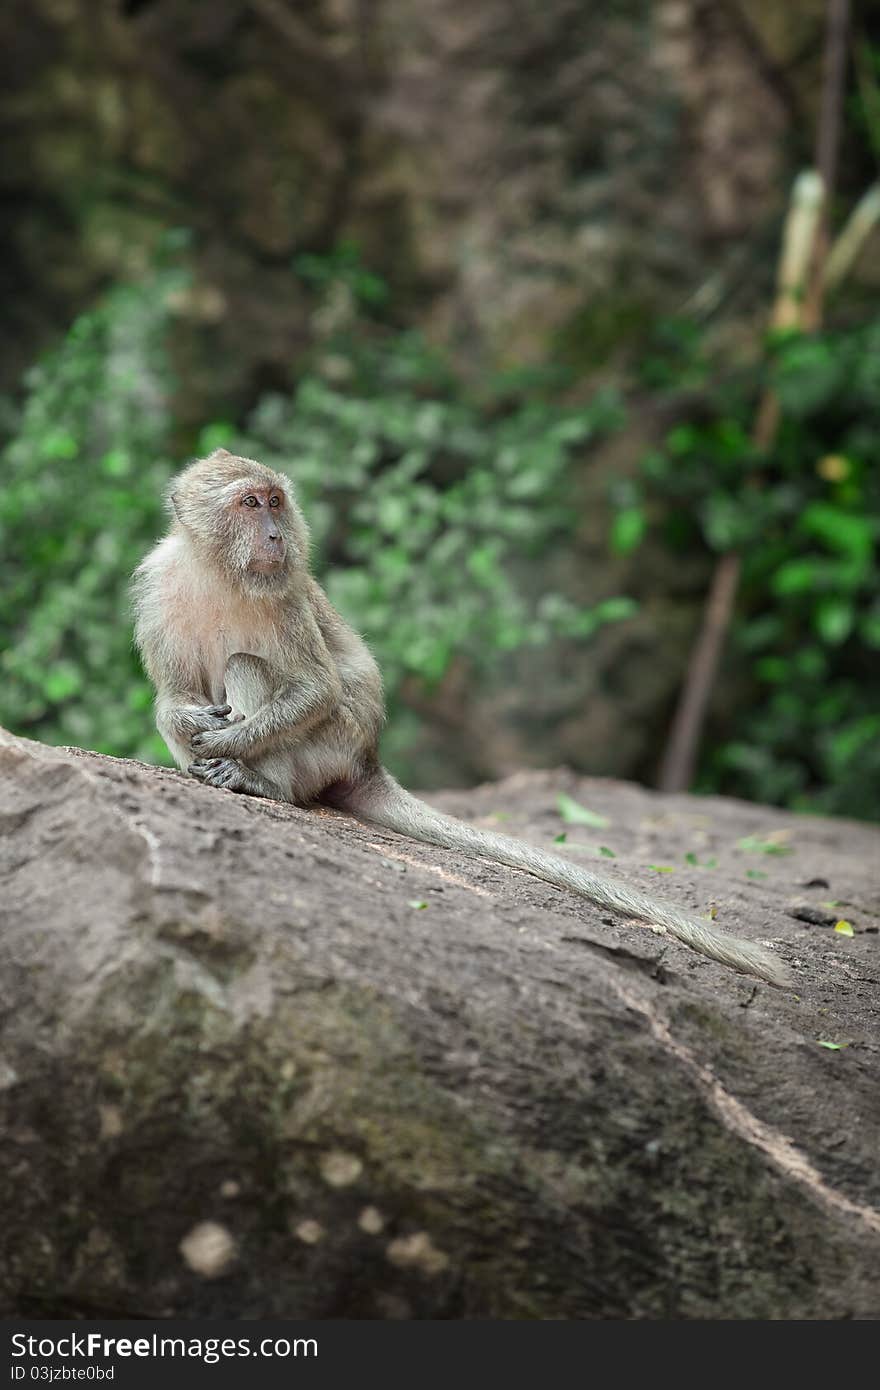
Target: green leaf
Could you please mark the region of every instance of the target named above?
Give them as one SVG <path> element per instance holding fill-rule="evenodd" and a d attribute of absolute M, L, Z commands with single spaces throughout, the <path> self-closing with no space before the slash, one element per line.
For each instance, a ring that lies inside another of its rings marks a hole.
<path fill-rule="evenodd" d="M 758 853 L 775 856 L 782 856 L 794 852 L 792 847 L 779 841 L 771 840 L 762 841 L 756 837 L 749 836 L 737 841 L 737 847 L 745 852 Z"/>
<path fill-rule="evenodd" d="M 874 608 L 862 617 L 859 628 L 861 637 L 868 646 L 875 649 L 880 647 L 880 603 L 875 603 Z"/>
<path fill-rule="evenodd" d="M 692 425 L 680 425 L 671 430 L 666 439 L 666 445 L 670 453 L 678 456 L 682 456 L 699 447 L 700 440 L 699 431 Z"/>
<path fill-rule="evenodd" d="M 41 449 L 42 457 L 48 461 L 57 460 L 70 460 L 76 458 L 79 452 L 79 445 L 77 441 L 69 431 L 59 429 L 48 433 L 42 441 Z"/>
<path fill-rule="evenodd" d="M 767 879 L 767 872 L 751 869 L 747 869 L 746 874 L 747 878 L 755 880 Z"/>
<path fill-rule="evenodd" d="M 684 858 L 687 863 L 696 867 L 709 868 L 713 868 L 717 866 L 717 859 L 713 857 L 701 863 L 695 853 L 690 852 L 685 854 Z"/>
<path fill-rule="evenodd" d="M 819 538 L 830 548 L 851 559 L 859 565 L 866 564 L 870 559 L 873 547 L 875 525 L 873 517 L 852 512 L 824 502 L 814 502 L 804 510 L 799 521 L 802 530 Z"/>
<path fill-rule="evenodd" d="M 829 1050 L 841 1050 L 849 1046 L 849 1043 L 837 1043 L 821 1039 L 816 1039 L 817 1043 L 819 1046 Z"/>
<path fill-rule="evenodd" d="M 428 902 L 421 900 L 409 900 L 407 905 L 416 910 L 426 909 L 428 906 Z"/>
<path fill-rule="evenodd" d="M 835 925 L 834 930 L 835 932 L 848 937 L 854 937 L 855 933 L 851 924 L 845 920 L 839 920 Z"/>
<path fill-rule="evenodd" d="M 208 454 L 219 448 L 227 447 L 235 441 L 235 428 L 231 423 L 218 421 L 205 426 L 200 433 L 198 442 L 200 454 Z"/>
<path fill-rule="evenodd" d="M 566 794 L 562 793 L 557 796 L 557 808 L 562 819 L 567 823 L 587 825 L 596 828 L 605 828 L 609 826 L 610 822 L 608 818 L 585 807 Z"/>
<path fill-rule="evenodd" d="M 53 702 L 60 702 L 77 693 L 82 687 L 82 676 L 79 670 L 68 662 L 59 664 L 47 674 L 45 681 L 45 692 L 48 699 Z"/>
<path fill-rule="evenodd" d="M 567 839 L 567 832 L 563 832 L 553 837 L 553 843 L 564 843 Z"/>
<path fill-rule="evenodd" d="M 618 554 L 625 555 L 637 548 L 643 538 L 647 523 L 643 508 L 632 506 L 619 510 L 613 518 L 610 535 L 611 549 Z"/>
<path fill-rule="evenodd" d="M 109 477 L 123 477 L 131 472 L 132 464 L 131 457 L 126 450 L 119 448 L 106 452 L 101 461 L 102 471 Z"/>
<path fill-rule="evenodd" d="M 659 873 L 668 874 L 674 872 L 674 866 L 651 864 L 647 866 L 654 871 Z"/>
<path fill-rule="evenodd" d="M 596 620 L 605 623 L 618 622 L 631 617 L 640 610 L 638 602 L 626 596 L 614 596 L 604 600 L 597 604 L 592 611 Z"/>
<path fill-rule="evenodd" d="M 816 628 L 823 640 L 830 645 L 839 645 L 851 634 L 855 620 L 855 610 L 853 604 L 843 599 L 830 597 L 820 601 L 815 610 L 814 617 Z"/>
<path fill-rule="evenodd" d="M 614 858 L 617 857 L 614 851 L 605 846 L 599 846 L 599 853 L 604 857 Z"/>
<path fill-rule="evenodd" d="M 818 563 L 813 559 L 796 558 L 783 563 L 776 572 L 772 582 L 772 587 L 777 595 L 786 596 L 814 590 L 817 583 Z"/>

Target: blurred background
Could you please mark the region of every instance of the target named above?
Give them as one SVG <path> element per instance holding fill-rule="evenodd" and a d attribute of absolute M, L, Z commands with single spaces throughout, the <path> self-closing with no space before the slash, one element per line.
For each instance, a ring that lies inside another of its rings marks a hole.
<path fill-rule="evenodd" d="M 221 444 L 289 473 L 314 531 L 316 569 L 333 601 L 370 642 L 387 677 L 390 716 L 384 756 L 409 786 L 464 786 L 523 767 L 558 766 L 843 815 L 880 818 L 880 221 L 880 3 L 762 0 L 6 0 L 0 15 L 4 319 L 0 379 L 0 723 L 29 737 L 159 762 L 168 758 L 151 722 L 151 694 L 132 650 L 127 577 L 164 525 L 161 498 L 168 477 L 189 458 Z M 798 173 L 819 166 L 829 193 L 801 278 L 780 295 L 780 253 L 799 210 L 788 211 Z M 682 690 L 695 660 L 704 684 L 680 719 L 677 751 L 668 742 Z"/>

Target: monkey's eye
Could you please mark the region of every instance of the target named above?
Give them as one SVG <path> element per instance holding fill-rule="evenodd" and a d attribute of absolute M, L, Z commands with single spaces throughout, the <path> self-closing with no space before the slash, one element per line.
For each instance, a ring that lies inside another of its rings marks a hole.
<path fill-rule="evenodd" d="M 243 498 L 243 505 L 253 508 L 258 506 L 258 500 L 255 496 L 251 495 Z"/>
<path fill-rule="evenodd" d="M 274 495 L 269 499 L 269 506 L 273 508 L 278 508 L 281 504 L 281 500 L 280 496 Z"/>

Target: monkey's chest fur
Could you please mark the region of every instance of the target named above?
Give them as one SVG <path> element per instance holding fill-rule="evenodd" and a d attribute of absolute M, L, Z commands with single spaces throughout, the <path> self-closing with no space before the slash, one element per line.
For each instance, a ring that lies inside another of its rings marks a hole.
<path fill-rule="evenodd" d="M 176 597 L 180 612 L 181 634 L 193 665 L 193 673 L 208 703 L 226 703 L 226 669 L 229 657 L 236 653 L 245 653 L 273 663 L 279 660 L 278 628 L 274 615 L 251 601 L 235 599 L 231 604 L 228 596 L 207 590 L 199 593 L 181 591 Z"/>

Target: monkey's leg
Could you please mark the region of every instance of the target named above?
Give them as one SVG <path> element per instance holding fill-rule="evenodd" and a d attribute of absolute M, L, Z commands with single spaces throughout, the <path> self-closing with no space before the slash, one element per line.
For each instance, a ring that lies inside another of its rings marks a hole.
<path fill-rule="evenodd" d="M 282 673 L 260 657 L 245 653 L 233 653 L 228 658 L 225 671 L 226 697 L 236 710 L 247 716 L 252 715 L 270 700 L 283 683 Z"/>
<path fill-rule="evenodd" d="M 281 788 L 268 777 L 232 759 L 218 759 L 194 760 L 187 769 L 190 774 L 207 785 L 277 800 L 283 801 L 288 799 Z"/>

